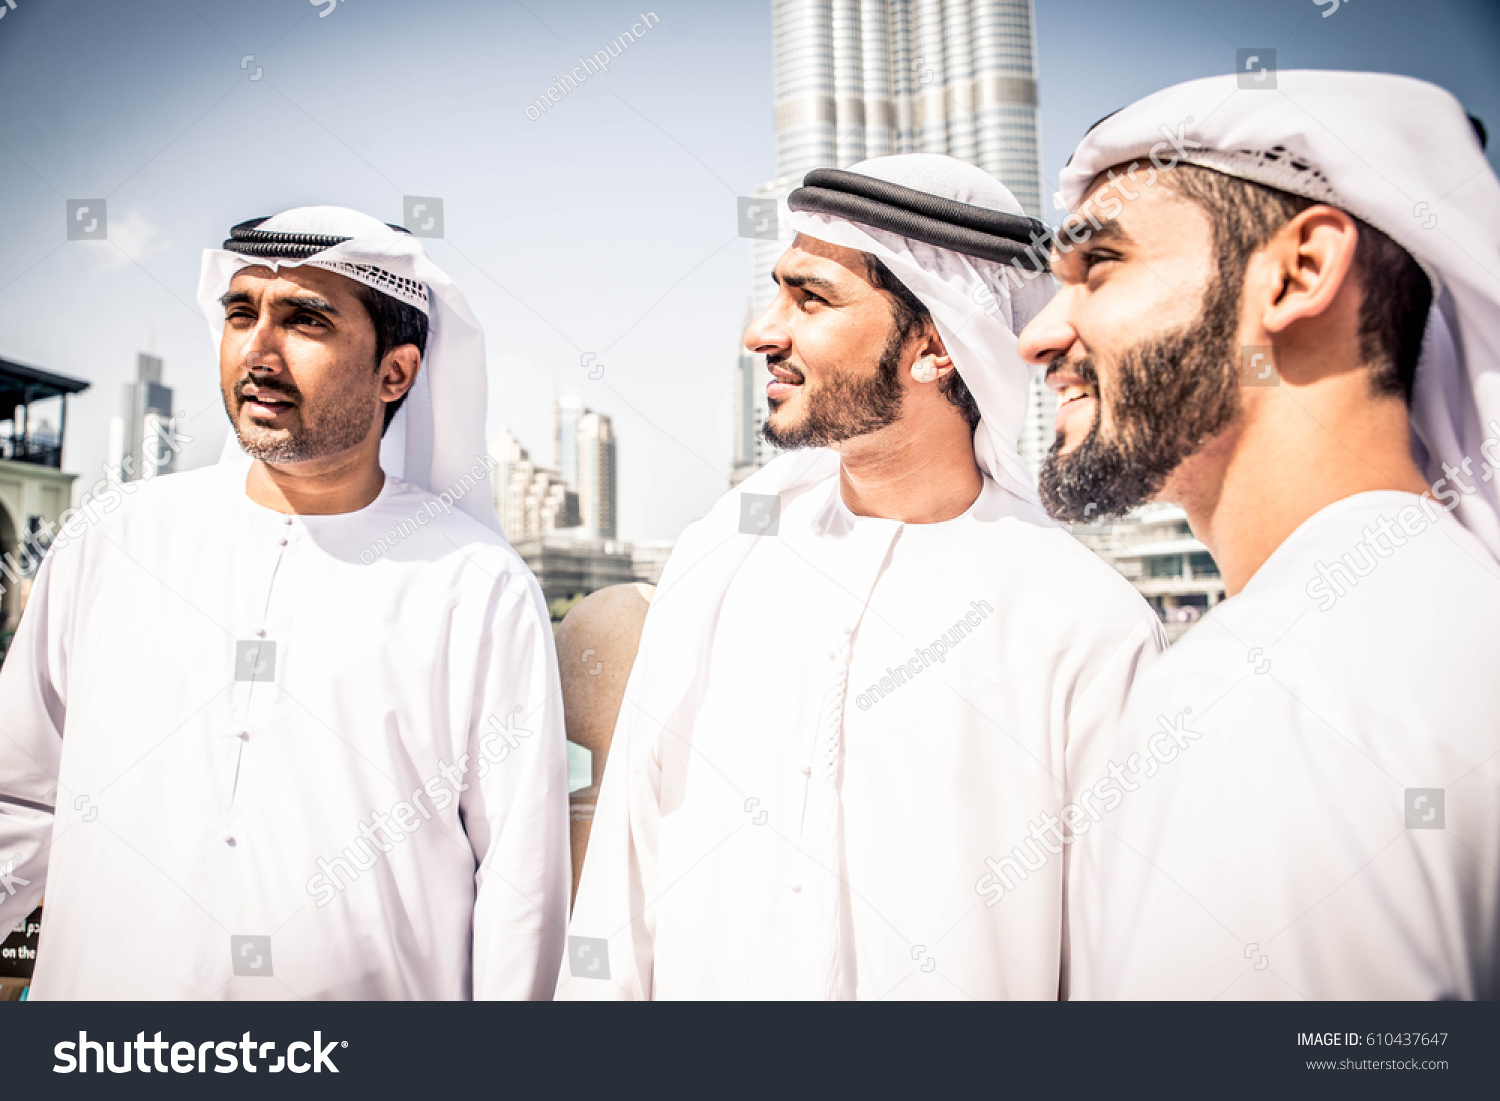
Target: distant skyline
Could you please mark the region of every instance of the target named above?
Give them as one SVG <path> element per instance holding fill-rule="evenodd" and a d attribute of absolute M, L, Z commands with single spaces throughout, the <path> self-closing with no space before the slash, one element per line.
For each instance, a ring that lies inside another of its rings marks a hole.
<path fill-rule="evenodd" d="M 490 371 L 489 431 L 508 425 L 539 459 L 550 461 L 554 395 L 572 385 L 615 425 L 621 538 L 672 538 L 728 488 L 737 332 L 742 328 L 750 243 L 736 236 L 735 201 L 773 176 L 770 3 L 444 3 L 181 0 L 112 4 L 97 0 L 19 0 L 0 27 L 0 356 L 89 380 L 92 389 L 71 401 L 66 467 L 92 483 L 106 459 L 110 421 L 151 337 L 190 434 L 179 469 L 214 460 L 227 431 L 217 389 L 216 355 L 193 301 L 201 249 L 219 243 L 233 223 L 300 204 L 339 203 L 400 223 L 405 195 L 442 197 L 446 237 L 428 242 L 433 258 L 457 280 L 486 328 Z M 1283 0 L 1247 5 L 1220 0 L 1153 0 L 1128 4 L 1043 0 L 1036 3 L 1043 206 L 1050 219 L 1058 172 L 1087 126 L 1133 99 L 1179 80 L 1231 70 L 1237 47 L 1275 48 L 1279 65 L 1406 72 L 1444 85 L 1496 131 L 1500 126 L 1500 5 L 1454 0 L 1413 8 L 1396 0 L 1342 0 Z M 649 12 L 650 30 L 535 119 L 527 111 L 558 76 L 615 41 Z M 108 240 L 67 241 L 66 200 L 107 198 Z"/>

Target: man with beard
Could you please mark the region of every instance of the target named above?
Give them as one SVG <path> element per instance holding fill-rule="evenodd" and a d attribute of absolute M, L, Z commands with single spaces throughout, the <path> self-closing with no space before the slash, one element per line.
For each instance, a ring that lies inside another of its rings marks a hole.
<path fill-rule="evenodd" d="M 908 154 L 810 174 L 780 211 L 791 242 L 774 269 L 779 294 L 746 334 L 746 347 L 768 357 L 769 440 L 790 450 L 747 480 L 681 537 L 652 600 L 605 769 L 558 993 L 563 998 L 1051 998 L 1058 992 L 1065 870 L 1058 813 L 1074 755 L 1113 726 L 1134 673 L 1164 645 L 1156 618 L 1125 582 L 1044 516 L 1015 448 L 1032 374 L 1016 356 L 1013 332 L 1052 288 L 1012 266 L 1039 227 L 1005 189 L 979 169 L 945 157 Z"/>
<path fill-rule="evenodd" d="M 1066 519 L 1118 513 L 1151 499 L 1178 502 L 1222 569 L 1228 596 L 1136 685 L 1117 739 L 1069 783 L 1075 792 L 1107 773 L 1127 787 L 1122 803 L 1072 847 L 1070 995 L 1115 998 L 1496 998 L 1500 993 L 1500 688 L 1492 666 L 1500 604 L 1496 472 L 1500 464 L 1500 187 L 1482 152 L 1482 131 L 1444 90 L 1402 76 L 1281 71 L 1274 96 L 1216 77 L 1169 88 L 1110 117 L 1085 136 L 1062 179 L 1071 212 L 1055 256 L 1062 290 L 1021 336 L 1021 349 L 1060 393 L 1059 435 L 1040 482 L 1049 512 Z M 1162 171 L 1167 132 L 1181 162 Z"/>
<path fill-rule="evenodd" d="M 503 539 L 491 502 L 484 446 L 483 334 L 459 291 L 410 235 L 345 208 L 304 208 L 236 227 L 222 249 L 205 252 L 199 295 L 218 348 L 224 402 L 238 445 L 220 465 L 150 481 L 113 513 L 65 531 L 46 556 L 0 679 L 0 852 L 9 862 L 8 894 L 0 894 L 0 927 L 8 928 L 47 892 L 32 997 L 62 999 L 547 997 L 556 981 L 569 886 L 565 750 L 553 640 L 538 584 Z"/>

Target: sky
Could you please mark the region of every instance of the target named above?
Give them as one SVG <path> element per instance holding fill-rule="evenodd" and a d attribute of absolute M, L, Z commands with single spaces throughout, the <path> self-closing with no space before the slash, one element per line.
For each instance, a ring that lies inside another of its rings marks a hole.
<path fill-rule="evenodd" d="M 135 353 L 151 348 L 162 357 L 188 442 L 179 467 L 214 461 L 228 431 L 218 392 L 217 355 L 194 300 L 202 248 L 217 246 L 234 223 L 299 205 L 339 203 L 400 224 L 406 195 L 441 197 L 446 235 L 423 243 L 463 290 L 487 332 L 490 432 L 507 426 L 540 462 L 553 462 L 552 401 L 562 387 L 578 387 L 589 407 L 612 416 L 618 443 L 620 536 L 633 540 L 673 538 L 728 488 L 733 374 L 749 292 L 750 242 L 737 237 L 735 199 L 774 176 L 770 2 L 394 0 L 15 0 L 0 21 L 0 357 L 88 380 L 92 388 L 71 400 L 65 463 L 85 487 L 99 477 L 122 384 L 135 376 Z M 1500 6 L 1484 0 L 1256 0 L 1035 1 L 1044 196 L 1050 196 L 1075 141 L 1100 117 L 1169 83 L 1232 70 L 1239 47 L 1275 48 L 1279 66 L 1400 72 L 1439 83 L 1500 129 Z M 609 65 L 534 120 L 526 111 L 555 77 L 641 21 L 650 12 L 651 28 Z M 106 198 L 107 239 L 67 240 L 67 200 Z"/>

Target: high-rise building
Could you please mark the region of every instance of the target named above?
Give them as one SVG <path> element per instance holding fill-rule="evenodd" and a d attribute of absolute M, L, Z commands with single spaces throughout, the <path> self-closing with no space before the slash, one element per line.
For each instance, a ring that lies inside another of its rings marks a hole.
<path fill-rule="evenodd" d="M 798 185 L 807 171 L 820 167 L 844 167 L 866 158 L 908 152 L 938 152 L 976 164 L 1003 182 L 1032 216 L 1042 217 L 1037 120 L 1036 56 L 1032 0 L 772 0 L 776 152 L 776 178 L 753 196 L 770 205 Z M 743 354 L 736 363 L 736 443 L 731 480 L 737 483 L 776 453 L 757 434 L 767 415 L 764 356 Z M 1022 456 L 1034 470 L 1050 442 L 1054 399 L 1038 379 L 1033 383 L 1029 413 L 1021 441 Z M 753 239 L 751 314 L 761 313 L 775 293 L 770 274 L 782 246 L 775 240 Z M 752 423 L 750 446 L 738 442 Z M 751 396 L 749 409 L 740 407 L 741 393 Z"/>
<path fill-rule="evenodd" d="M 173 391 L 162 383 L 163 359 L 147 353 L 139 353 L 137 379 L 123 385 L 121 413 L 112 419 L 109 442 L 109 461 L 120 481 L 144 480 L 173 471 L 177 450 L 172 405 Z"/>
<path fill-rule="evenodd" d="M 578 494 L 564 482 L 557 471 L 541 466 L 530 459 L 527 452 L 508 430 L 503 429 L 491 444 L 491 455 L 496 461 L 494 480 L 495 504 L 506 537 L 513 542 L 523 537 L 544 535 L 560 529 L 575 527 L 580 523 Z"/>
<path fill-rule="evenodd" d="M 555 412 L 555 465 L 565 482 L 574 488 L 578 487 L 577 448 L 577 428 L 579 420 L 586 411 L 581 395 L 576 389 L 569 389 L 556 399 Z"/>
<path fill-rule="evenodd" d="M 601 539 L 612 540 L 617 535 L 616 448 L 610 417 L 590 410 L 578 418 L 576 447 L 577 479 L 576 484 L 582 526 L 595 531 Z"/>

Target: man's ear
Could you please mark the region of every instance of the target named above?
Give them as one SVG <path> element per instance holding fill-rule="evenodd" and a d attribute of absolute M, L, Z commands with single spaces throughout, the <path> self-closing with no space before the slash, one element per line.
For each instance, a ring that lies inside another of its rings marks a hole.
<path fill-rule="evenodd" d="M 954 368 L 941 336 L 937 331 L 935 325 L 929 322 L 924 340 L 917 353 L 918 357 L 931 356 L 938 371 L 938 377 L 943 377 Z"/>
<path fill-rule="evenodd" d="M 414 344 L 402 344 L 388 351 L 381 364 L 380 398 L 385 402 L 394 401 L 407 393 L 416 380 L 421 363 L 421 354 Z"/>
<path fill-rule="evenodd" d="M 1253 258 L 1246 274 L 1245 293 L 1259 295 L 1262 327 L 1270 334 L 1281 334 L 1297 322 L 1326 315 L 1352 277 L 1359 230 L 1352 216 L 1333 207 L 1317 204 L 1292 217 Z"/>

